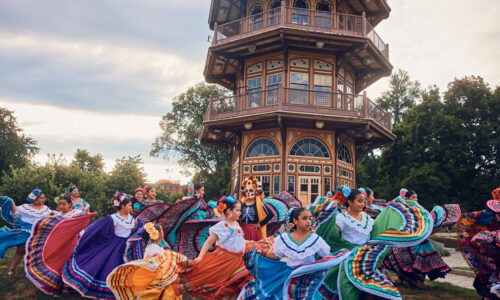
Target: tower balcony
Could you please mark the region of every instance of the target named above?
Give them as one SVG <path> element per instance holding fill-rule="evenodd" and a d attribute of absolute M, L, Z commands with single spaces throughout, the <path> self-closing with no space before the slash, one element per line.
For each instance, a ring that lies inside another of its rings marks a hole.
<path fill-rule="evenodd" d="M 384 42 L 367 20 L 366 15 L 352 15 L 289 7 L 281 7 L 222 24 L 215 23 L 212 44 L 209 50 L 205 70 L 205 77 L 208 82 L 217 83 L 234 90 L 234 84 L 237 73 L 243 59 L 289 49 L 334 55 L 340 60 L 348 62 L 356 71 L 359 82 L 364 82 L 356 87 L 356 92 L 359 92 L 381 77 L 390 75 L 392 67 L 389 61 L 389 45 Z"/>
<path fill-rule="evenodd" d="M 215 99 L 211 99 L 203 122 L 204 126 L 200 135 L 201 141 L 205 143 L 219 143 L 230 138 L 232 134 L 247 130 L 274 128 L 281 126 L 285 126 L 342 131 L 346 132 L 353 138 L 359 141 L 369 149 L 375 148 L 389 144 L 395 140 L 395 136 L 391 131 L 391 114 L 383 110 L 366 96 L 366 92 L 360 95 L 280 87 L 267 90 Z"/>

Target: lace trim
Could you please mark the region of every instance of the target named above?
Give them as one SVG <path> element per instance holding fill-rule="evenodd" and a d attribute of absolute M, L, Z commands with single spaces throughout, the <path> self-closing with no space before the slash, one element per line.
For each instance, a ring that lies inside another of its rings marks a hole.
<path fill-rule="evenodd" d="M 360 221 L 358 220 L 346 213 L 339 213 L 344 216 L 346 221 L 346 222 L 343 223 L 350 228 L 362 233 L 370 233 L 372 229 L 374 221 L 364 212 L 362 212 L 362 220 Z"/>
<path fill-rule="evenodd" d="M 282 234 L 277 241 L 282 241 L 275 243 L 274 247 L 279 249 L 283 253 L 285 257 L 292 259 L 301 260 L 306 258 L 317 253 L 321 249 L 325 246 L 321 241 L 321 238 L 316 234 L 312 234 L 306 239 L 304 244 L 298 245 L 286 234 Z"/>

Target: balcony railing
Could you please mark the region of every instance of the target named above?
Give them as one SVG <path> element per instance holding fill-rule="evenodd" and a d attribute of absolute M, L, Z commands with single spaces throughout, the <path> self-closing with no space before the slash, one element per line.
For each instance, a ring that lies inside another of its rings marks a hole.
<path fill-rule="evenodd" d="M 302 29 L 310 31 L 321 32 L 357 37 L 364 37 L 370 40 L 379 51 L 388 59 L 388 45 L 384 43 L 367 20 L 364 14 L 360 16 L 354 15 L 335 13 L 288 7 L 280 7 L 220 25 L 215 23 L 213 44 L 215 45 L 224 43 L 258 33 L 267 31 L 277 27 L 286 27 Z"/>
<path fill-rule="evenodd" d="M 205 121 L 213 121 L 222 119 L 246 116 L 272 112 L 285 112 L 306 113 L 355 118 L 365 118 L 374 120 L 390 131 L 391 129 L 391 116 L 366 97 L 366 94 L 360 95 L 339 93 L 324 91 L 297 89 L 293 88 L 278 87 L 278 88 L 252 92 L 244 94 L 215 99 L 211 99 L 209 105 L 207 113 L 205 117 Z"/>

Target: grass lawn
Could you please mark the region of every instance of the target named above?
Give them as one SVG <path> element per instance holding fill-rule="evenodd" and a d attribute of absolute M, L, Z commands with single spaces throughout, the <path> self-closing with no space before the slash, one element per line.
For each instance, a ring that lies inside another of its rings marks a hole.
<path fill-rule="evenodd" d="M 0 261 L 0 300 L 19 300 L 30 299 L 43 300 L 56 299 L 39 291 L 25 276 L 24 266 L 20 265 L 13 276 L 8 276 L 7 272 L 9 264 L 15 249 L 11 249 L 6 256 L 5 260 Z M 454 286 L 448 283 L 434 282 L 426 281 L 424 288 L 420 289 L 410 288 L 404 285 L 398 286 L 402 294 L 404 299 L 409 299 L 416 300 L 420 299 L 439 300 L 447 299 L 460 300 L 468 300 L 481 299 L 474 290 L 466 289 Z M 59 298 L 66 300 L 81 299 L 81 297 L 74 295 L 65 295 Z M 200 298 L 192 298 L 186 295 L 183 299 L 202 299 Z"/>

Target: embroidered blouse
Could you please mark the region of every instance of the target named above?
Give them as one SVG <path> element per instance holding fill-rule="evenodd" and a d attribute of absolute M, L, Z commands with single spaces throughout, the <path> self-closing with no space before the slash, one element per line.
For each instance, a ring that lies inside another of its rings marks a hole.
<path fill-rule="evenodd" d="M 52 211 L 48 207 L 44 205 L 41 209 L 37 210 L 32 206 L 28 204 L 24 204 L 17 207 L 15 214 L 19 216 L 22 221 L 31 224 L 33 224 L 39 220 L 48 216 Z"/>
<path fill-rule="evenodd" d="M 255 224 L 259 223 L 260 227 L 266 225 L 274 216 L 274 212 L 267 210 L 264 205 L 264 209 L 267 215 L 260 223 L 259 221 L 256 203 L 255 202 L 251 205 L 248 205 L 244 203 L 242 203 L 241 208 L 241 220 L 243 223 L 250 224 Z"/>
<path fill-rule="evenodd" d="M 322 257 L 326 256 L 330 254 L 330 247 L 319 235 L 312 233 L 303 241 L 300 244 L 295 242 L 291 237 L 289 233 L 284 233 L 276 238 L 274 245 L 274 254 L 282 260 L 286 262 L 288 266 L 294 268 L 302 264 L 311 263 L 315 261 L 315 255 L 317 254 Z"/>
<path fill-rule="evenodd" d="M 364 212 L 361 213 L 362 217 L 361 221 L 358 220 L 349 215 L 347 212 L 337 213 L 336 220 L 336 224 L 340 229 L 343 239 L 350 243 L 357 245 L 361 245 L 366 243 L 370 238 L 370 234 L 373 226 L 374 220 L 370 217 Z"/>
<path fill-rule="evenodd" d="M 115 234 L 116 236 L 124 238 L 128 238 L 131 234 L 132 230 L 135 226 L 135 221 L 132 215 L 129 214 L 127 218 L 122 217 L 122 216 L 117 213 L 111 215 L 114 224 Z"/>
<path fill-rule="evenodd" d="M 156 204 L 163 203 L 163 200 L 157 199 L 153 201 L 149 201 L 145 199 L 141 200 L 139 200 L 135 199 L 135 203 L 133 203 L 133 209 L 135 214 L 138 214 L 143 211 L 146 207 Z"/>
<path fill-rule="evenodd" d="M 76 201 L 72 199 L 73 204 L 75 208 L 84 212 L 85 212 L 90 209 L 90 204 L 88 202 L 81 198 L 80 197 L 78 201 Z"/>
<path fill-rule="evenodd" d="M 57 215 L 60 215 L 66 218 L 70 218 L 75 217 L 81 215 L 85 214 L 84 213 L 82 210 L 78 209 L 75 208 L 65 214 L 62 213 L 58 211 L 53 212 Z"/>
<path fill-rule="evenodd" d="M 220 247 L 230 252 L 236 253 L 240 253 L 245 250 L 246 242 L 243 236 L 243 232 L 241 228 L 237 222 L 234 227 L 229 225 L 224 219 L 213 226 L 209 230 L 210 233 L 217 235 L 218 239 L 216 244 Z"/>

